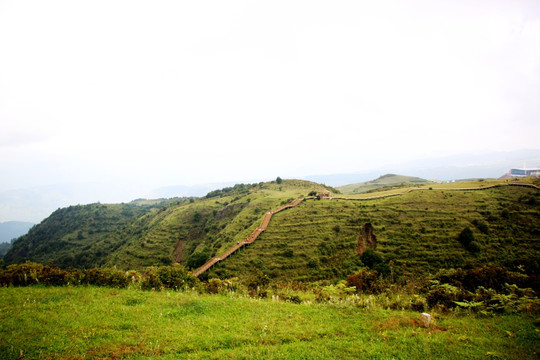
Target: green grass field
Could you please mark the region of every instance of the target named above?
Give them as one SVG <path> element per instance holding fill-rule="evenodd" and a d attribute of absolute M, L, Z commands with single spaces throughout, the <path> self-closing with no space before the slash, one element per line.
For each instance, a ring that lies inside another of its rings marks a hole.
<path fill-rule="evenodd" d="M 363 267 L 356 252 L 358 238 L 365 223 L 372 223 L 377 240 L 377 251 L 388 261 L 392 260 L 396 266 L 418 273 L 434 273 L 443 268 L 455 268 L 493 263 L 515 268 L 523 265 L 530 274 L 538 270 L 537 258 L 540 251 L 540 204 L 538 190 L 520 187 L 503 187 L 477 191 L 452 191 L 456 184 L 445 184 L 443 189 L 416 191 L 397 196 L 380 199 L 359 201 L 343 200 L 309 200 L 292 209 L 277 214 L 273 217 L 267 230 L 251 245 L 210 270 L 209 276 L 226 277 L 236 276 L 245 277 L 258 270 L 279 281 L 311 281 L 345 277 Z M 480 251 L 470 252 L 457 239 L 459 234 L 466 226 L 472 229 Z M 460 187 L 488 186 L 493 182 L 462 183 Z"/>
<path fill-rule="evenodd" d="M 427 180 L 416 177 L 405 176 L 392 174 L 387 174 L 373 180 L 360 183 L 352 184 L 341 186 L 337 188 L 341 193 L 349 195 L 358 194 L 375 191 L 380 188 L 398 188 L 403 187 L 409 185 L 422 185 L 428 183 Z"/>
<path fill-rule="evenodd" d="M 367 299 L 344 303 L 324 304 L 295 304 L 277 301 L 254 299 L 237 295 L 203 295 L 193 292 L 156 292 L 127 289 L 84 287 L 45 287 L 35 286 L 22 288 L 0 288 L 0 359 L 224 359 L 359 359 L 516 359 L 537 358 L 539 349 L 537 321 L 529 315 L 517 314 L 486 317 L 464 314 L 434 314 L 433 326 L 429 329 L 420 327 L 418 321 L 420 313 L 361 306 Z"/>

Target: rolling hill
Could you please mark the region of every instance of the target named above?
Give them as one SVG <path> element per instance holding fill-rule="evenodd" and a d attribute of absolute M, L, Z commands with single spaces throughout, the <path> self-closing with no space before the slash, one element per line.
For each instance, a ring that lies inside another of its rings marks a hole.
<path fill-rule="evenodd" d="M 387 174 L 381 176 L 377 179 L 365 182 L 358 183 L 341 186 L 337 188 L 341 193 L 350 195 L 364 193 L 372 191 L 383 188 L 388 189 L 402 187 L 408 185 L 422 185 L 428 183 L 427 180 L 416 177 L 407 176 L 392 174 Z"/>
<path fill-rule="evenodd" d="M 468 267 L 488 263 L 500 264 L 513 269 L 523 269 L 529 273 L 537 272 L 540 249 L 540 217 L 539 192 L 537 188 L 514 186 L 488 187 L 492 185 L 509 185 L 508 181 L 494 180 L 429 186 L 413 187 L 416 191 L 385 189 L 374 193 L 319 200 L 313 196 L 297 206 L 274 215 L 268 227 L 254 243 L 236 253 L 201 276 L 226 278 L 236 276 L 246 281 L 255 274 L 263 274 L 276 281 L 300 281 L 304 282 L 341 279 L 367 265 L 380 271 L 406 273 L 435 272 L 443 268 Z M 27 259 L 44 263 L 50 260 L 64 267 L 116 266 L 121 269 L 140 269 L 152 265 L 167 265 L 177 261 L 194 269 L 212 257 L 218 255 L 247 238 L 260 225 L 264 214 L 294 200 L 325 189 L 336 195 L 336 190 L 311 182 L 296 180 L 240 185 L 209 192 L 205 197 L 164 201 L 143 201 L 127 204 L 96 204 L 60 209 L 17 241 L 5 257 L 6 263 L 22 262 Z M 458 241 L 461 232 L 466 228 L 472 229 L 472 245 Z M 373 242 L 361 257 L 359 253 L 359 237 L 364 244 L 368 236 Z M 459 187 L 485 188 L 481 190 L 459 190 Z M 367 235 L 366 228 L 371 228 L 372 235 Z"/>
<path fill-rule="evenodd" d="M 248 235 L 267 210 L 324 187 L 307 181 L 286 180 L 280 184 L 274 182 L 245 185 L 241 184 L 208 193 L 205 197 L 174 199 L 166 201 L 139 201 L 127 204 L 97 204 L 73 206 L 58 210 L 13 244 L 12 249 L 3 257 L 6 263 L 17 263 L 28 260 L 44 263 L 51 261 L 60 266 L 85 268 L 97 266 L 115 266 L 126 269 L 139 269 L 153 265 L 168 265 L 174 262 L 180 262 L 195 267 L 199 265 L 209 257 L 223 251 Z"/>

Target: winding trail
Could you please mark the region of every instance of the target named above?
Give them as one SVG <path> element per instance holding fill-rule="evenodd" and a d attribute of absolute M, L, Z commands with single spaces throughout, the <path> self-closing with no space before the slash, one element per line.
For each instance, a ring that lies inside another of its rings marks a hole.
<path fill-rule="evenodd" d="M 485 190 L 500 187 L 515 186 L 526 187 L 530 187 L 535 189 L 540 190 L 540 187 L 533 184 L 521 183 L 510 183 L 506 184 L 497 184 L 479 187 L 461 188 L 410 188 L 405 191 L 398 193 L 385 194 L 369 197 L 356 198 L 348 197 L 332 197 L 328 199 L 354 200 L 371 200 L 403 195 L 415 191 L 431 191 L 435 190 L 448 191 L 472 191 Z"/>
<path fill-rule="evenodd" d="M 239 242 L 224 253 L 219 256 L 214 257 L 210 259 L 204 264 L 193 272 L 194 275 L 198 277 L 218 263 L 224 260 L 233 254 L 242 247 L 247 246 L 254 242 L 267 228 L 273 215 L 287 209 L 293 208 L 305 200 L 314 199 L 317 197 L 311 196 L 309 197 L 299 198 L 273 211 L 266 212 L 259 227 L 247 238 L 243 241 Z M 334 199 L 362 201 L 379 199 L 403 195 L 415 191 L 431 191 L 435 190 L 452 191 L 474 191 L 491 189 L 499 187 L 516 186 L 533 188 L 540 191 L 540 187 L 533 184 L 521 183 L 509 183 L 507 184 L 498 184 L 480 187 L 464 188 L 410 188 L 405 191 L 398 193 L 385 194 L 369 197 L 356 198 L 348 197 L 337 197 L 321 198 L 330 200 Z"/>
<path fill-rule="evenodd" d="M 234 254 L 237 250 L 254 242 L 267 228 L 273 215 L 282 211 L 296 206 L 306 199 L 304 198 L 298 198 L 290 203 L 286 204 L 279 208 L 273 211 L 266 212 L 264 216 L 260 226 L 247 238 L 243 241 L 239 242 L 224 253 L 222 255 L 212 258 L 196 270 L 192 273 L 197 277 L 214 266 L 214 265 L 223 260 Z"/>

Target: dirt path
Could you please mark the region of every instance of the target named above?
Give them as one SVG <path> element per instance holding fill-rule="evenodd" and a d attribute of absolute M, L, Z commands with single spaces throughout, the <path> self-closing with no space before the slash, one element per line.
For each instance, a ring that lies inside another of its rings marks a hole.
<path fill-rule="evenodd" d="M 247 238 L 245 240 L 238 243 L 219 256 L 212 258 L 192 273 L 196 276 L 200 275 L 211 268 L 220 261 L 224 260 L 236 252 L 237 250 L 254 242 L 267 228 L 273 215 L 287 209 L 295 207 L 303 201 L 309 199 L 315 199 L 315 197 L 299 198 L 290 203 L 286 204 L 279 208 L 273 211 L 268 211 L 264 216 L 260 226 Z M 403 195 L 415 191 L 430 191 L 434 190 L 455 191 L 472 191 L 485 190 L 499 187 L 512 186 L 530 187 L 535 189 L 540 190 L 540 187 L 532 184 L 518 183 L 511 183 L 507 184 L 498 184 L 481 187 L 463 188 L 410 188 L 405 191 L 398 193 L 386 194 L 369 197 L 356 198 L 346 197 L 337 197 L 323 198 L 331 200 L 334 199 L 362 201 L 369 200 L 380 199 L 390 197 Z"/>
<path fill-rule="evenodd" d="M 292 202 L 284 205 L 281 207 L 273 211 L 268 211 L 264 216 L 260 226 L 247 238 L 245 240 L 238 243 L 219 256 L 212 258 L 196 270 L 192 273 L 196 276 L 200 275 L 211 268 L 216 264 L 221 261 L 227 258 L 241 248 L 250 244 L 254 242 L 267 228 L 273 215 L 282 211 L 296 206 L 306 199 L 304 198 L 298 198 Z"/>
<path fill-rule="evenodd" d="M 429 191 L 433 190 L 456 191 L 472 191 L 485 190 L 500 187 L 512 186 L 529 187 L 540 190 L 540 187 L 533 184 L 519 183 L 511 183 L 507 184 L 498 184 L 480 187 L 462 188 L 432 188 L 434 187 L 426 188 L 410 188 L 405 191 L 398 193 L 384 194 L 375 196 L 367 197 L 356 198 L 350 197 L 332 197 L 328 199 L 354 200 L 371 200 L 403 195 L 415 191 Z"/>

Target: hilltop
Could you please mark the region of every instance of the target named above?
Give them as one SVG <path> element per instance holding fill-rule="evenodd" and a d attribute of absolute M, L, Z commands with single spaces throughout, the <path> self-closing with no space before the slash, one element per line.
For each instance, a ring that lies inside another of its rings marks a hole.
<path fill-rule="evenodd" d="M 395 191 L 385 191 L 355 198 L 367 200 L 311 200 L 283 213 L 275 215 L 270 226 L 252 246 L 213 268 L 208 277 L 249 276 L 254 273 L 261 272 L 280 281 L 294 280 L 307 281 L 342 278 L 366 265 L 385 273 L 398 272 L 435 272 L 442 268 L 472 267 L 487 263 L 498 264 L 515 269 L 521 265 L 530 272 L 538 271 L 537 259 L 540 251 L 538 218 L 540 214 L 537 189 L 506 186 L 477 191 L 456 191 L 457 184 L 446 184 L 437 189 L 424 187 L 422 191 L 407 192 L 402 195 L 383 198 L 375 197 L 399 193 Z M 359 241 L 366 241 L 365 224 L 370 224 L 375 242 L 368 253 L 370 257 L 358 255 Z M 461 232 L 466 228 L 472 229 L 475 248 L 465 246 L 458 240 Z M 487 187 L 494 184 L 505 184 L 497 181 L 477 181 L 458 184 L 460 187 Z"/>
<path fill-rule="evenodd" d="M 358 183 L 341 186 L 336 188 L 342 193 L 350 195 L 364 193 L 377 190 L 382 188 L 389 189 L 406 186 L 407 185 L 419 185 L 428 183 L 428 180 L 423 179 L 416 177 L 407 176 L 392 174 L 387 174 L 381 176 L 374 180 Z"/>
<path fill-rule="evenodd" d="M 58 266 L 85 268 L 96 266 L 115 266 L 125 269 L 139 269 L 153 265 L 169 265 L 177 261 L 194 268 L 200 265 L 208 258 L 226 249 L 249 235 L 261 220 L 265 212 L 289 201 L 326 187 L 309 181 L 281 180 L 272 182 L 249 184 L 240 184 L 211 192 L 200 198 L 181 198 L 165 200 L 139 200 L 126 204 L 96 204 L 72 206 L 58 210 L 14 243 L 12 248 L 4 257 L 5 263 L 17 263 L 28 259 L 36 262 L 47 263 L 52 260 Z"/>
<path fill-rule="evenodd" d="M 140 269 L 152 265 L 168 265 L 178 262 L 194 269 L 249 237 L 260 225 L 264 214 L 296 199 L 315 194 L 323 189 L 331 192 L 333 199 L 319 199 L 314 196 L 295 207 L 275 214 L 268 227 L 255 242 L 200 276 L 218 278 L 238 277 L 244 280 L 263 275 L 274 281 L 300 281 L 305 282 L 342 279 L 366 266 L 388 276 L 394 274 L 433 273 L 445 268 L 468 267 L 492 263 L 533 273 L 539 270 L 538 264 L 540 225 L 539 190 L 529 187 L 503 186 L 477 191 L 456 189 L 460 187 L 485 187 L 511 184 L 506 181 L 476 181 L 439 185 L 414 186 L 417 191 L 384 188 L 372 193 L 345 197 L 338 194 L 336 190 L 317 183 L 298 180 L 285 180 L 254 184 L 241 184 L 211 192 L 200 198 L 183 198 L 157 201 L 141 200 L 127 204 L 95 204 L 61 209 L 16 241 L 4 259 L 8 263 L 21 262 L 27 259 L 43 263 L 53 262 L 63 267 L 115 266 L 120 269 Z M 460 242 L 460 233 L 469 227 L 473 235 L 465 242 Z"/>

